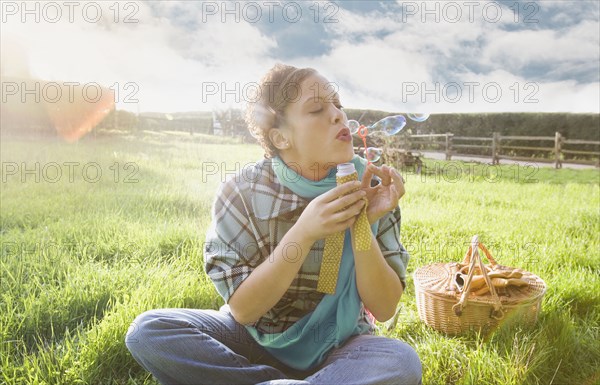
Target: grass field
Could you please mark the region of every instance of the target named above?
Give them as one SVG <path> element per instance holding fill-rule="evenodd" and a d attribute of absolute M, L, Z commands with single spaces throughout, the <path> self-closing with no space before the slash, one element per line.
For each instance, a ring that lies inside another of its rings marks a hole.
<path fill-rule="evenodd" d="M 215 190 L 222 179 L 248 163 L 263 157 L 259 146 L 205 137 L 147 135 L 136 137 L 86 139 L 71 145 L 55 141 L 33 142 L 3 138 L 1 151 L 2 171 L 1 196 L 0 384 L 155 384 L 154 380 L 136 364 L 124 345 L 124 335 L 135 316 L 147 309 L 167 307 L 217 308 L 223 303 L 204 273 L 202 247 Z M 481 165 L 429 161 L 427 174 L 417 175 L 405 171 L 407 193 L 400 202 L 403 216 L 401 240 L 412 256 L 408 272 L 431 262 L 462 260 L 468 240 L 476 233 L 501 264 L 525 268 L 538 274 L 549 285 L 538 324 L 533 328 L 503 328 L 485 338 L 474 335 L 450 339 L 424 326 L 418 319 L 411 277 L 401 301 L 397 325 L 391 330 L 382 324 L 382 332 L 413 344 L 422 359 L 425 384 L 565 384 L 588 385 L 600 383 L 600 177 L 598 170 L 539 169 L 512 166 L 488 167 Z"/>

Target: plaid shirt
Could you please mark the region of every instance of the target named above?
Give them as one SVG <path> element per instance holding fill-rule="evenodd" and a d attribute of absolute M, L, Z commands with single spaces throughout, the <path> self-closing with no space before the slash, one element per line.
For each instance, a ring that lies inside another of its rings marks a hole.
<path fill-rule="evenodd" d="M 212 209 L 212 222 L 207 234 L 204 250 L 206 272 L 214 284 L 218 292 L 226 302 L 243 281 L 252 273 L 253 269 L 269 258 L 285 234 L 297 221 L 303 210 L 311 202 L 294 193 L 279 182 L 271 166 L 271 159 L 266 158 L 252 165 L 245 166 L 240 172 L 220 185 Z M 325 239 L 315 242 L 291 285 L 277 304 L 252 325 L 264 333 L 275 333 L 284 331 L 305 315 L 314 310 L 325 294 L 316 291 Z M 386 261 L 398 275 L 404 287 L 409 254 L 399 241 L 401 220 L 400 209 L 397 207 L 380 219 L 376 238 Z M 368 324 L 372 332 L 376 326 L 370 321 L 362 305 L 359 322 Z"/>

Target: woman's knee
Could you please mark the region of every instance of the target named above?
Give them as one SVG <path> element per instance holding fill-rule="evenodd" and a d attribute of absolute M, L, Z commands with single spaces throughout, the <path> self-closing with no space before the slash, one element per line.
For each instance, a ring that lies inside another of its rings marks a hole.
<path fill-rule="evenodd" d="M 128 349 L 133 353 L 135 353 L 146 349 L 161 337 L 161 332 L 170 327 L 164 321 L 169 317 L 167 312 L 164 310 L 156 309 L 154 310 L 149 310 L 137 316 L 130 325 L 125 338 L 125 343 Z"/>
<path fill-rule="evenodd" d="M 403 384 L 420 384 L 422 377 L 422 367 L 420 359 L 417 353 L 413 347 L 399 340 L 391 340 L 390 346 L 392 346 L 395 352 L 392 365 L 397 371 L 398 378 L 401 379 Z"/>
<path fill-rule="evenodd" d="M 365 339 L 360 349 L 364 351 L 368 354 L 376 355 L 377 365 L 385 369 L 388 374 L 394 378 L 394 383 L 405 384 L 420 384 L 422 376 L 422 366 L 418 355 L 414 349 L 409 345 L 396 339 L 390 338 L 372 336 L 371 338 Z"/>

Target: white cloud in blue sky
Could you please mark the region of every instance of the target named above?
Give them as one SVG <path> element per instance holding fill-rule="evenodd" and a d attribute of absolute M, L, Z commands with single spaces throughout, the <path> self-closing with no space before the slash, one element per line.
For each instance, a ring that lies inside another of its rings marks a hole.
<path fill-rule="evenodd" d="M 68 20 L 66 10 L 58 23 L 36 22 L 30 17 L 25 22 L 5 3 L 22 3 L 2 1 L 2 70 L 5 75 L 24 73 L 18 61 L 26 62 L 26 72 L 43 79 L 86 82 L 96 81 L 108 86 L 118 84 L 122 100 L 131 89 L 123 89 L 126 83 L 136 83 L 135 97 L 140 103 L 119 103 L 119 108 L 147 111 L 205 110 L 243 102 L 244 85 L 258 80 L 267 69 L 277 62 L 316 68 L 338 86 L 345 107 L 401 111 L 420 110 L 436 112 L 551 111 L 600 112 L 600 3 L 596 1 L 484 1 L 478 2 L 344 1 L 328 2 L 302 1 L 233 3 L 229 2 L 174 1 L 122 2 L 117 16 L 111 2 L 90 2 L 102 7 L 102 20 L 92 23 L 83 19 L 81 9 L 74 13 L 74 23 Z M 216 83 L 220 91 L 215 96 L 203 92 Z M 122 23 L 128 14 L 136 23 Z M 231 92 L 224 95 L 222 86 Z M 269 19 L 269 6 L 274 11 Z"/>

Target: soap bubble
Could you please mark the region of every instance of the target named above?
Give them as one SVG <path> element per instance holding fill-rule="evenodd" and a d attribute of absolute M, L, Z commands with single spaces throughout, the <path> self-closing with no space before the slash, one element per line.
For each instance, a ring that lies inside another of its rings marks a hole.
<path fill-rule="evenodd" d="M 395 115 L 382 119 L 369 127 L 369 132 L 382 132 L 389 136 L 396 134 L 404 128 L 406 124 L 406 118 L 401 115 Z"/>
<path fill-rule="evenodd" d="M 409 113 L 407 114 L 410 119 L 416 122 L 422 122 L 428 119 L 428 118 L 430 114 L 428 113 Z"/>
<path fill-rule="evenodd" d="M 360 124 L 358 121 L 354 120 L 349 120 L 348 123 L 348 127 L 351 133 L 351 134 L 355 134 L 358 132 L 360 125 Z"/>
<path fill-rule="evenodd" d="M 369 147 L 368 149 L 367 147 L 365 154 L 367 159 L 371 162 L 377 162 L 381 157 L 383 151 L 381 148 Z"/>

